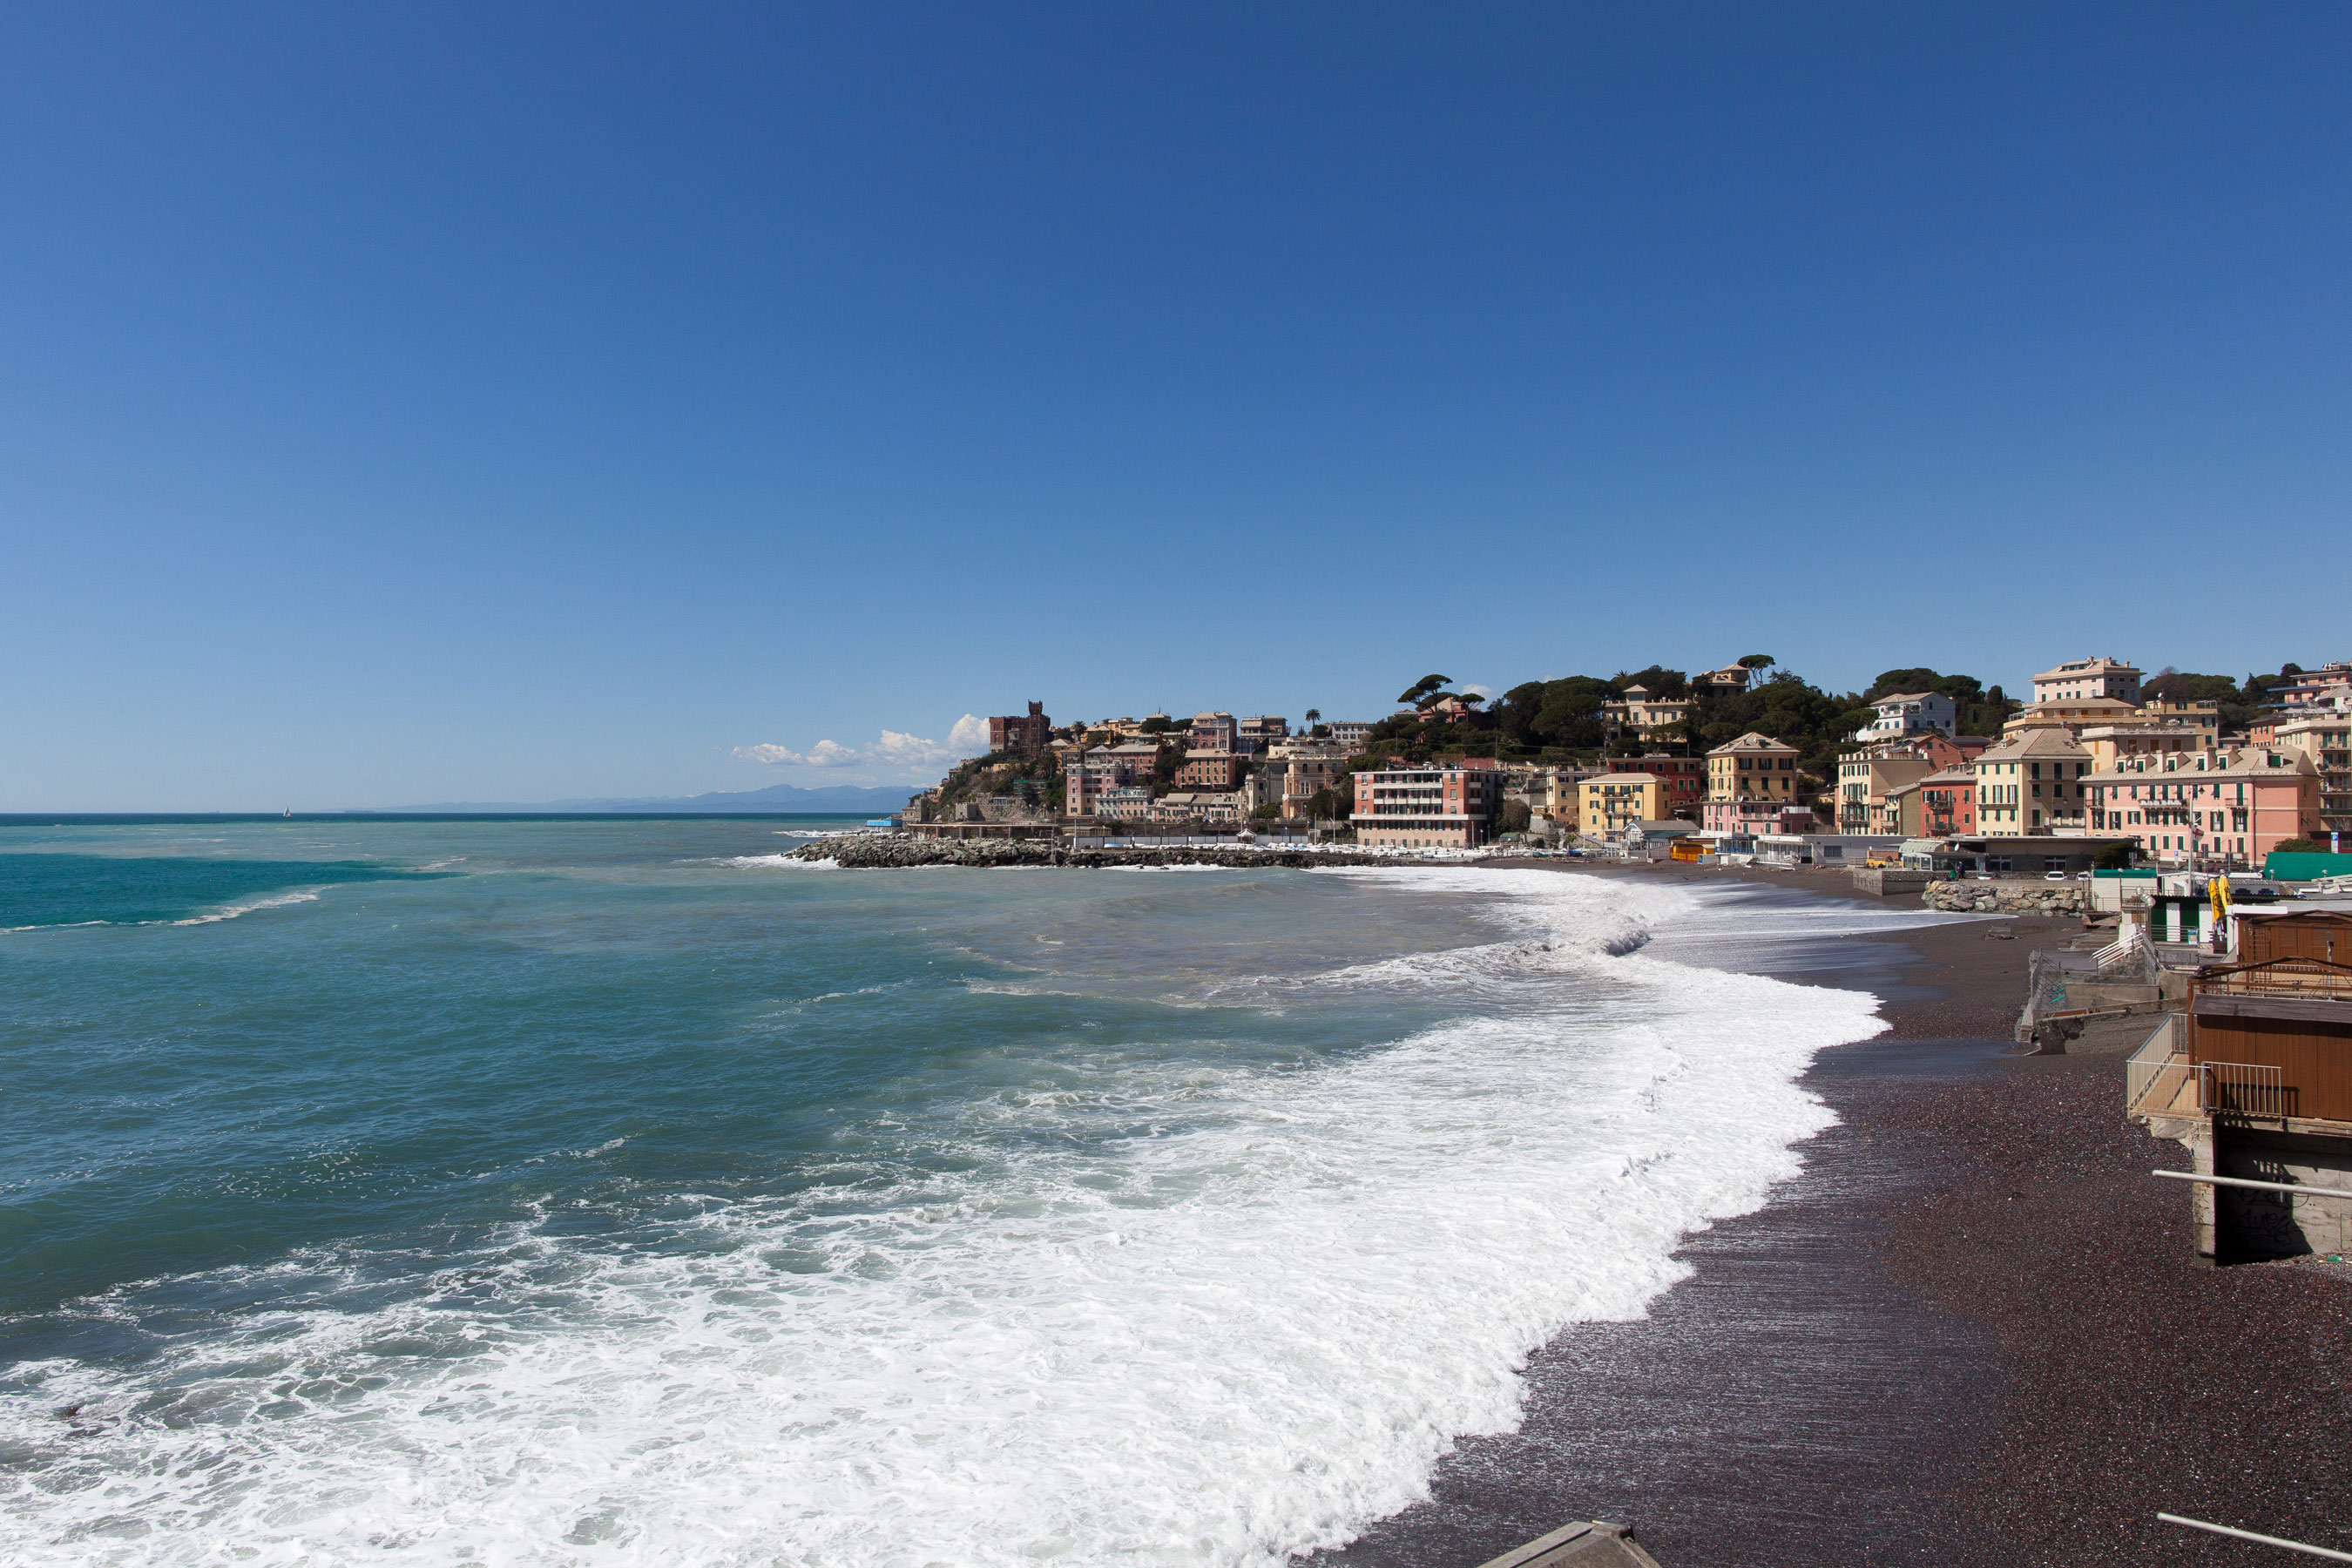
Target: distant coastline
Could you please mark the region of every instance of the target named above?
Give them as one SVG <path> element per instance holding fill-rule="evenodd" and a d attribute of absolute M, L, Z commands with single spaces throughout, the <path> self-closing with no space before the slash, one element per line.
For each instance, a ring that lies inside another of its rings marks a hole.
<path fill-rule="evenodd" d="M 550 802 L 447 802 L 375 808 L 352 808 L 332 815 L 497 815 L 500 816 L 591 815 L 765 815 L 777 814 L 871 816 L 903 809 L 913 786 L 829 786 L 814 789 L 779 784 L 752 791 L 715 792 L 682 796 L 572 798 Z"/>

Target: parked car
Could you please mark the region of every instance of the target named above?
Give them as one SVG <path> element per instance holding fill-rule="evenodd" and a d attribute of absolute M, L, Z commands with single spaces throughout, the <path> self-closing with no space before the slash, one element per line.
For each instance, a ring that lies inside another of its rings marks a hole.
<path fill-rule="evenodd" d="M 2044 880 L 2049 881 L 2066 881 L 2070 879 L 2068 873 L 2062 871 L 2050 871 L 2044 873 Z"/>
<path fill-rule="evenodd" d="M 2273 903 L 2281 900 L 2283 895 L 2277 888 L 2265 884 L 2255 884 L 2245 887 L 2231 889 L 2230 896 L 2233 901 L 2253 903 Z"/>

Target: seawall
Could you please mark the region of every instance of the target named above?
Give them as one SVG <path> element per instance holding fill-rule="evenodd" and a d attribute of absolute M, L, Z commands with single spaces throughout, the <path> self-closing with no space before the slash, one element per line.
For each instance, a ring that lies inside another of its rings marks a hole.
<path fill-rule="evenodd" d="M 832 860 L 847 869 L 901 868 L 938 866 L 1100 868 L 1147 866 L 1213 866 L 1238 868 L 1274 867 L 1306 868 L 1387 863 L 1375 857 L 1350 852 L 1264 848 L 1160 847 L 1129 849 L 1071 849 L 1057 841 L 991 839 L 941 840 L 908 836 L 851 835 L 815 840 L 789 853 L 793 859 Z"/>

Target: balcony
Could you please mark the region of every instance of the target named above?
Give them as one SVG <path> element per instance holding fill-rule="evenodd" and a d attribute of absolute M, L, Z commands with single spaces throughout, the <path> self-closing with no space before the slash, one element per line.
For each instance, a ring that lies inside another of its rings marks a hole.
<path fill-rule="evenodd" d="M 2169 1015 L 2126 1062 L 2126 1114 L 2135 1117 L 2170 1116 L 2214 1116 L 2283 1120 L 2296 1115 L 2296 1088 L 2284 1082 L 2284 1068 L 2271 1064 L 2198 1061 L 2186 1043 L 2190 1026 L 2180 1015 Z"/>
<path fill-rule="evenodd" d="M 2290 957 L 2215 971 L 2200 976 L 2193 987 L 2190 1013 L 2197 1017 L 2286 1020 L 2352 1029 L 2352 966 L 2315 959 Z"/>
<path fill-rule="evenodd" d="M 2134 1117 L 2208 1117 L 2301 1122 L 2300 1131 L 2338 1135 L 2352 1123 L 2352 965 L 2299 956 L 2207 972 L 2192 981 L 2188 1013 L 2167 1016 L 2126 1064 L 2126 1110 Z"/>

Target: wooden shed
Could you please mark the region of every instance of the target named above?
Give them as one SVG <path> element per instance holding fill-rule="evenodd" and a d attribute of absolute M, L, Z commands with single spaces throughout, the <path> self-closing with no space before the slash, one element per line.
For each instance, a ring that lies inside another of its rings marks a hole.
<path fill-rule="evenodd" d="M 2294 953 L 2204 972 L 2191 983 L 2189 1050 L 2201 1080 L 2205 1110 L 2267 1118 L 2352 1123 L 2352 963 Z M 2332 927 L 2267 922 L 2253 940 L 2348 946 Z"/>
<path fill-rule="evenodd" d="M 2329 909 L 2260 910 L 2241 908 L 2235 912 L 2241 963 L 2252 964 L 2288 957 L 2352 964 L 2352 910 Z"/>

